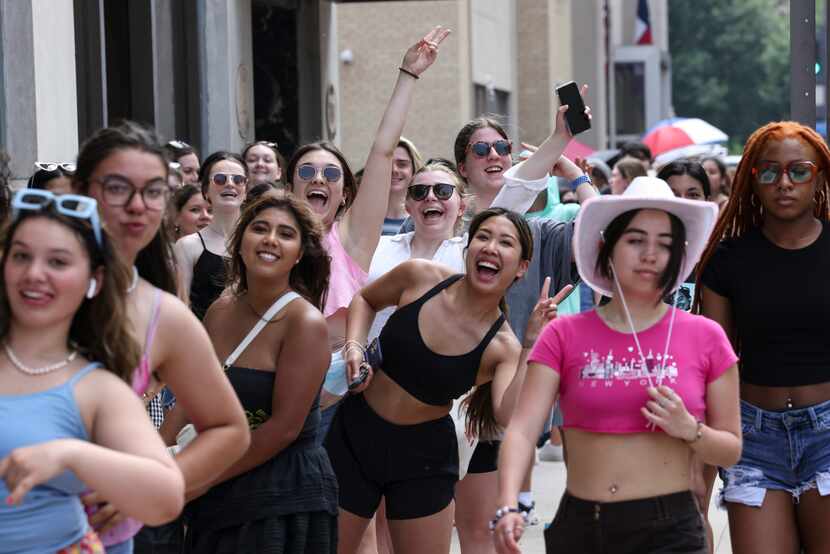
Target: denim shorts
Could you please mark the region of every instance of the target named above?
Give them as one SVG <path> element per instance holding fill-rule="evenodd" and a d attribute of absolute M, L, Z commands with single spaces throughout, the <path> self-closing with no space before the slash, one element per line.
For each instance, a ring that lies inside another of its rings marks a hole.
<path fill-rule="evenodd" d="M 743 438 L 743 449 L 741 458 L 737 464 L 727 469 L 719 469 L 724 485 L 719 498 L 721 502 L 733 502 L 755 507 L 761 507 L 767 490 L 781 490 L 789 492 L 796 503 L 802 493 L 815 488 L 821 496 L 830 495 L 830 400 L 810 407 L 777 412 L 764 410 L 741 400 L 741 418 Z"/>

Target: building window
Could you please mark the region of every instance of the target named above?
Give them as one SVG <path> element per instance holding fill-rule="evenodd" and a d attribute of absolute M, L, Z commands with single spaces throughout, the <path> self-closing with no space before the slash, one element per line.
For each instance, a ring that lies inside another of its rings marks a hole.
<path fill-rule="evenodd" d="M 504 124 L 510 120 L 510 111 L 509 107 L 510 97 L 510 93 L 493 87 L 488 87 L 484 85 L 475 84 L 474 94 L 475 94 L 475 116 L 490 115 L 498 115 Z"/>

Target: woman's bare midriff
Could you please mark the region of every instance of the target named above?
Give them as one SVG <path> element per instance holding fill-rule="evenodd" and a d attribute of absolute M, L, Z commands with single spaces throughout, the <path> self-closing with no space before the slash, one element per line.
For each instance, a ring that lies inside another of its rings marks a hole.
<path fill-rule="evenodd" d="M 661 431 L 630 434 L 603 434 L 574 429 L 565 429 L 565 442 L 567 446 L 567 489 L 570 494 L 581 499 L 602 502 L 612 502 L 644 498 L 689 490 L 691 486 L 690 477 L 691 448 L 681 440 L 670 437 Z"/>
<path fill-rule="evenodd" d="M 812 385 L 792 387 L 772 387 L 741 383 L 740 388 L 740 395 L 741 399 L 762 409 L 770 411 L 783 411 L 788 409 L 808 407 L 830 400 L 830 382 Z"/>
<path fill-rule="evenodd" d="M 412 425 L 434 420 L 448 415 L 451 408 L 451 403 L 444 406 L 437 406 L 426 404 L 416 399 L 381 371 L 375 371 L 371 385 L 363 393 L 368 404 L 377 415 L 388 422 L 399 425 Z"/>

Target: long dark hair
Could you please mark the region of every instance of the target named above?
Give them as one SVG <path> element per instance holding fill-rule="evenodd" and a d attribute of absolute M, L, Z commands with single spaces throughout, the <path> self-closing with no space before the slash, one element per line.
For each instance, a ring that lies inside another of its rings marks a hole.
<path fill-rule="evenodd" d="M 466 411 L 466 426 L 468 434 L 479 437 L 494 435 L 499 431 L 500 427 L 492 407 L 492 381 L 477 387 L 462 403 L 461 408 Z M 516 228 L 521 249 L 521 261 L 531 261 L 533 253 L 533 240 L 530 228 L 525 219 L 518 213 L 502 208 L 489 208 L 477 214 L 471 222 L 468 234 L 468 247 L 479 228 L 485 221 L 493 217 L 502 216 L 509 220 Z M 506 300 L 502 298 L 499 305 L 506 317 L 508 311 Z"/>
<path fill-rule="evenodd" d="M 102 246 L 98 246 L 91 226 L 87 221 L 62 215 L 49 208 L 37 212 L 21 211 L 20 216 L 4 228 L 2 235 L 2 271 L 0 275 L 0 340 L 8 336 L 13 316 L 9 303 L 4 270 L 15 233 L 23 222 L 37 218 L 46 219 L 60 223 L 76 235 L 89 256 L 91 272 L 103 266 L 103 282 L 98 294 L 92 299 L 85 298 L 73 317 L 69 332 L 68 341 L 77 345 L 77 349 L 90 360 L 102 363 L 105 368 L 131 384 L 133 370 L 139 363 L 142 351 L 134 335 L 127 313 L 127 301 L 124 292 L 129 286 L 132 279 L 132 272 L 117 253 L 107 233 L 102 228 Z"/>
<path fill-rule="evenodd" d="M 157 156 L 165 169 L 165 181 L 168 177 L 169 162 L 165 148 L 161 145 L 155 132 L 152 128 L 130 121 L 125 121 L 116 126 L 104 128 L 97 131 L 83 144 L 78 156 L 74 178 L 74 187 L 81 194 L 87 195 L 89 191 L 90 179 L 98 165 L 114 153 L 123 150 L 136 150 Z M 178 283 L 172 240 L 168 226 L 162 223 L 150 243 L 138 253 L 135 263 L 140 276 L 156 287 L 176 295 Z"/>
<path fill-rule="evenodd" d="M 294 173 L 299 161 L 306 153 L 321 150 L 328 152 L 336 157 L 340 164 L 342 170 L 344 205 L 339 207 L 334 218 L 338 218 L 349 209 L 357 194 L 358 190 L 358 186 L 357 181 L 345 157 L 342 153 L 334 144 L 327 141 L 319 141 L 302 146 L 296 151 L 289 161 L 286 170 L 286 182 L 290 191 L 294 191 Z"/>
<path fill-rule="evenodd" d="M 289 213 L 295 218 L 300 229 L 302 254 L 300 260 L 292 269 L 289 275 L 289 286 L 316 307 L 322 310 L 329 284 L 330 270 L 330 258 L 322 244 L 323 232 L 320 222 L 307 203 L 299 200 L 291 194 L 276 191 L 266 193 L 244 209 L 229 242 L 227 266 L 227 283 L 234 295 L 238 297 L 248 291 L 247 270 L 241 255 L 241 247 L 245 232 L 256 216 L 265 210 L 273 208 Z"/>

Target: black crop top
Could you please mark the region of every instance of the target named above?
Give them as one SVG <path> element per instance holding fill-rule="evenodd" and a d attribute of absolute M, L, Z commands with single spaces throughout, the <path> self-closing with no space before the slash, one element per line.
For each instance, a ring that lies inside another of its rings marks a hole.
<path fill-rule="evenodd" d="M 210 306 L 223 292 L 225 284 L 225 266 L 223 257 L 209 251 L 206 246 L 201 234 L 197 232 L 198 237 L 202 243 L 203 249 L 193 269 L 193 275 L 189 293 L 191 308 L 195 315 L 201 320 Z"/>
<path fill-rule="evenodd" d="M 802 386 L 830 381 L 830 290 L 827 279 L 830 274 L 830 230 L 824 221 L 822 231 L 817 240 L 805 248 L 794 250 L 780 248 L 765 238 L 759 229 L 753 229 L 740 238 L 723 240 L 702 274 L 702 284 L 730 301 L 740 359 L 740 375 L 743 382 L 763 386 Z"/>
<path fill-rule="evenodd" d="M 421 308 L 431 298 L 463 277 L 460 273 L 444 280 L 415 301 L 399 308 L 391 315 L 379 336 L 383 359 L 381 369 L 394 381 L 415 398 L 427 404 L 439 406 L 447 405 L 467 392 L 474 386 L 484 351 L 504 322 L 504 315 L 500 315 L 476 348 L 465 354 L 454 356 L 439 355 L 431 351 L 424 342 L 418 324 L 418 319 Z"/>

